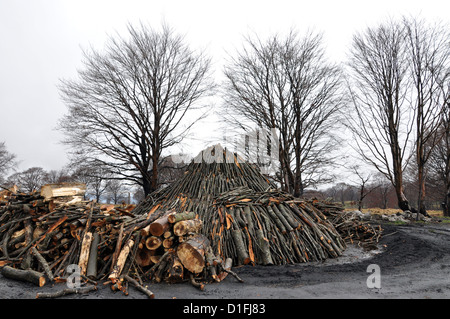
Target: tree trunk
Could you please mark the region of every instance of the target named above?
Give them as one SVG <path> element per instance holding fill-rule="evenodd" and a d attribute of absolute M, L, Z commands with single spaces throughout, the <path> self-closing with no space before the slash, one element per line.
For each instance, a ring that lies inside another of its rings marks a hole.
<path fill-rule="evenodd" d="M 426 198 L 425 187 L 424 169 L 423 165 L 419 165 L 418 172 L 418 186 L 419 190 L 418 197 L 418 206 L 419 213 L 424 214 L 422 215 L 428 216 L 425 205 L 425 196 Z"/>

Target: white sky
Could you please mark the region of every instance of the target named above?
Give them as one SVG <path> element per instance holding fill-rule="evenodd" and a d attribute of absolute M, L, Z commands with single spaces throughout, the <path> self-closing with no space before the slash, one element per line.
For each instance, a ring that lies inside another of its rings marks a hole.
<path fill-rule="evenodd" d="M 226 52 L 231 53 L 242 44 L 242 36 L 253 32 L 262 37 L 273 32 L 286 32 L 292 27 L 301 32 L 311 28 L 323 33 L 329 57 L 337 62 L 343 61 L 353 33 L 382 21 L 386 18 L 412 14 L 431 20 L 450 22 L 450 0 L 384 0 L 372 1 L 330 0 L 292 1 L 285 0 L 271 1 L 236 0 L 218 1 L 202 1 L 186 0 L 182 1 L 96 0 L 0 0 L 0 141 L 5 141 L 8 149 L 20 159 L 19 171 L 36 165 L 48 170 L 59 169 L 67 163 L 64 147 L 60 144 L 61 136 L 55 129 L 57 122 L 67 110 L 59 97 L 56 85 L 61 78 L 72 78 L 76 76 L 76 69 L 81 67 L 81 48 L 91 46 L 101 50 L 108 35 L 117 32 L 124 34 L 127 23 L 148 23 L 158 29 L 163 20 L 180 33 L 186 34 L 186 38 L 193 48 L 205 48 L 213 58 L 215 71 L 219 78 Z M 196 139 L 202 140 L 211 136 L 211 132 L 197 132 Z M 199 151 L 205 146 L 198 141 L 189 149 Z"/>

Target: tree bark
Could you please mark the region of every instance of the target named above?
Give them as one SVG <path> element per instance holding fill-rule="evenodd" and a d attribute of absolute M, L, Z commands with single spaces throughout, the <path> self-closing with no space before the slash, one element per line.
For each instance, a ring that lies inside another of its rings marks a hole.
<path fill-rule="evenodd" d="M 100 237 L 99 235 L 96 231 L 93 235 L 93 240 L 91 244 L 88 262 L 86 274 L 87 277 L 93 280 L 97 279 L 97 268 L 98 248 Z"/>
<path fill-rule="evenodd" d="M 9 266 L 4 266 L 2 269 L 1 273 L 4 277 L 16 280 L 18 280 L 32 283 L 40 287 L 44 286 L 46 282 L 44 275 L 45 274 L 32 270 L 22 270 L 13 268 Z"/>

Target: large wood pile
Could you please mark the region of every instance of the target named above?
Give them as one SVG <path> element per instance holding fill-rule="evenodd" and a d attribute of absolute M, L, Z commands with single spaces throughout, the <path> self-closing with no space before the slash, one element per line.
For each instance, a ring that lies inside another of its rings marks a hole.
<path fill-rule="evenodd" d="M 221 281 L 230 273 L 241 280 L 231 269 L 231 260 L 221 260 L 214 255 L 207 239 L 197 231 L 202 227 L 202 222 L 195 213 L 176 214 L 172 211 L 165 212 L 160 216 L 153 210 L 144 215 L 136 216 L 132 213 L 133 205 L 125 206 L 101 205 L 91 201 L 80 200 L 80 188 L 60 184 L 59 188 L 53 185 L 53 196 L 47 193 L 49 186 L 44 186 L 41 193 L 25 194 L 14 190 L 0 193 L 0 265 L 2 275 L 9 278 L 27 281 L 42 287 L 47 282 L 64 282 L 71 275 L 70 266 L 77 265 L 84 282 L 95 285 L 78 289 L 66 289 L 55 294 L 37 294 L 41 298 L 58 297 L 66 294 L 93 291 L 98 280 L 105 280 L 110 283 L 113 290 L 127 292 L 129 282 L 151 298 L 155 295 L 142 285 L 148 280 L 173 282 L 188 281 L 202 290 L 205 282 Z"/>
<path fill-rule="evenodd" d="M 208 238 L 214 253 L 223 260 L 231 257 L 234 265 L 250 264 L 275 265 L 323 260 L 340 256 L 347 246 L 333 225 L 319 209 L 308 202 L 296 199 L 290 195 L 277 190 L 275 186 L 252 165 L 241 160 L 237 154 L 231 154 L 217 144 L 202 152 L 189 166 L 183 178 L 162 190 L 152 194 L 134 210 L 135 214 L 145 213 L 155 208 L 161 212 L 171 210 L 178 212 L 191 211 L 196 213 L 203 222 L 201 233 Z"/>
<path fill-rule="evenodd" d="M 70 274 L 71 265 L 78 265 L 81 277 L 88 286 L 78 289 L 66 289 L 53 295 L 41 294 L 41 298 L 95 290 L 96 280 L 106 280 L 113 290 L 127 292 L 129 283 L 151 298 L 155 295 L 143 286 L 146 281 L 187 282 L 203 290 L 205 283 L 221 281 L 229 274 L 242 281 L 232 270 L 232 266 L 249 264 L 276 265 L 325 260 L 341 256 L 349 239 L 372 240 L 380 233 L 368 231 L 365 226 L 346 219 L 339 207 L 317 201 L 304 201 L 280 191 L 252 165 L 216 145 L 206 150 L 189 165 L 184 177 L 167 187 L 151 194 L 138 207 L 103 205 L 82 199 L 85 188 L 81 185 L 48 185 L 42 188 L 41 193 L 23 194 L 16 189 L 0 193 L 0 264 L 2 276 L 28 281 L 41 286 L 47 281 L 66 281 Z"/>

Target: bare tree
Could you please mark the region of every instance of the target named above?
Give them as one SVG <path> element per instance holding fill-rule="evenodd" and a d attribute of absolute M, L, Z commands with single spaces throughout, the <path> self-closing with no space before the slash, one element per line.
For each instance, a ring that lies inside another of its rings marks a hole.
<path fill-rule="evenodd" d="M 25 170 L 14 174 L 8 177 L 10 184 L 14 184 L 18 186 L 22 191 L 31 193 L 39 190 L 41 186 L 45 184 L 45 180 L 47 173 L 43 168 L 39 167 L 32 167 Z"/>
<path fill-rule="evenodd" d="M 359 189 L 358 206 L 358 210 L 361 211 L 363 204 L 364 199 L 371 193 L 376 190 L 379 186 L 374 184 L 370 184 L 369 181 L 373 178 L 372 174 L 365 174 L 363 173 L 364 169 L 357 165 L 353 165 L 351 168 L 352 172 L 355 174 L 358 179 L 357 186 Z"/>
<path fill-rule="evenodd" d="M 209 77 L 210 61 L 204 54 L 193 51 L 186 45 L 184 38 L 165 25 L 160 32 L 141 25 L 140 29 L 128 25 L 129 38 L 117 37 L 110 37 L 103 53 L 92 50 L 84 52 L 84 68 L 78 72 L 79 78 L 75 80 L 62 80 L 60 87 L 61 96 L 68 107 L 68 114 L 62 118 L 59 127 L 67 137 L 64 141 L 83 156 L 85 162 L 98 162 L 107 167 L 114 175 L 141 185 L 146 195 L 157 189 L 160 158 L 163 151 L 181 141 L 196 120 L 185 123 L 187 113 L 199 107 L 200 99 L 210 92 L 213 85 Z"/>
<path fill-rule="evenodd" d="M 387 178 L 395 188 L 399 208 L 403 210 L 412 210 L 404 193 L 403 172 L 409 158 L 408 149 L 412 127 L 410 108 L 406 100 L 406 95 L 408 91 L 408 64 L 406 46 L 404 34 L 404 27 L 401 23 L 389 22 L 374 28 L 367 28 L 364 33 L 359 33 L 354 36 L 350 54 L 349 67 L 350 74 L 348 87 L 352 101 L 348 119 L 349 127 L 353 133 L 354 147 L 364 161 L 371 165 Z"/>
<path fill-rule="evenodd" d="M 68 169 L 67 168 L 63 168 L 59 170 L 51 170 L 47 172 L 46 173 L 44 180 L 45 183 L 60 183 L 69 182 L 73 179 Z"/>
<path fill-rule="evenodd" d="M 326 181 L 331 174 L 324 174 L 324 169 L 331 164 L 330 153 L 335 144 L 331 134 L 337 112 L 341 102 L 339 93 L 341 72 L 339 68 L 326 60 L 321 35 L 309 33 L 302 37 L 292 30 L 285 38 L 275 35 L 263 42 L 258 38 L 247 37 L 243 50 L 231 58 L 225 69 L 226 82 L 224 96 L 226 103 L 228 123 L 239 126 L 246 131 L 253 130 L 252 124 L 268 131 L 275 129 L 278 136 L 278 157 L 280 164 L 280 181 L 281 187 L 297 196 L 302 195 L 306 187 L 313 186 Z"/>
<path fill-rule="evenodd" d="M 5 174 L 16 165 L 16 155 L 11 153 L 7 150 L 5 142 L 0 142 L 0 182 L 5 179 Z"/>
<path fill-rule="evenodd" d="M 87 189 L 85 197 L 94 197 L 97 202 L 100 202 L 103 195 L 106 193 L 107 189 L 108 183 L 111 179 L 112 175 L 108 167 L 101 165 L 98 161 L 94 164 L 89 162 L 85 163 L 78 163 L 74 166 L 72 176 L 73 180 L 78 182 L 85 183 Z"/>
<path fill-rule="evenodd" d="M 125 191 L 123 183 L 119 180 L 111 180 L 107 181 L 105 190 L 110 200 L 108 201 L 114 203 L 112 204 L 117 204 L 121 201 L 124 201 L 126 198 Z"/>
<path fill-rule="evenodd" d="M 447 77 L 446 80 L 439 83 L 444 99 L 444 109 L 442 113 L 441 125 L 436 134 L 442 137 L 432 150 L 429 160 L 427 164 L 427 168 L 429 171 L 429 179 L 438 184 L 437 189 L 441 190 L 442 205 L 444 216 L 450 216 L 450 77 Z M 446 72 L 450 75 L 450 67 Z"/>
<path fill-rule="evenodd" d="M 415 118 L 415 131 L 416 135 L 415 146 L 415 151 L 417 168 L 418 188 L 418 208 L 421 213 L 426 215 L 425 199 L 426 197 L 425 180 L 426 182 L 425 169 L 426 165 L 434 148 L 442 137 L 442 134 L 437 134 L 439 128 L 442 123 L 442 117 L 445 116 L 444 111 L 446 97 L 441 89 L 440 84 L 448 82 L 450 62 L 450 34 L 446 27 L 438 24 L 433 26 L 429 25 L 424 21 L 416 18 L 405 19 L 404 21 L 407 44 L 408 59 L 410 68 L 412 83 L 412 100 L 410 103 L 414 110 Z"/>

